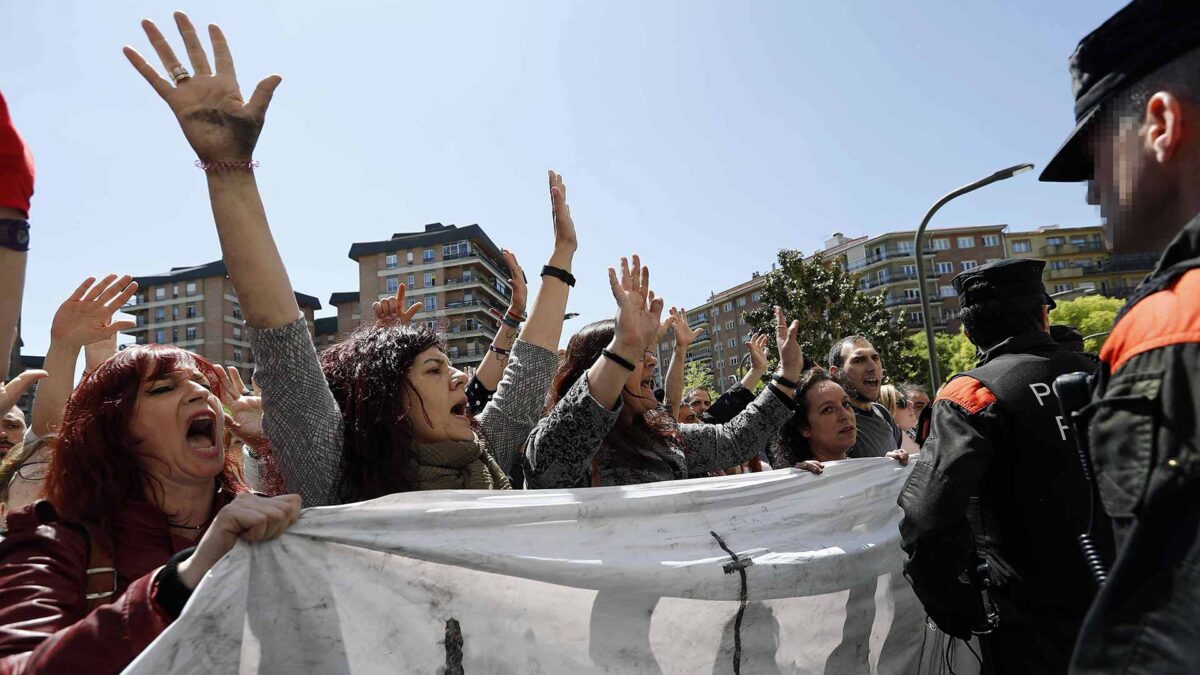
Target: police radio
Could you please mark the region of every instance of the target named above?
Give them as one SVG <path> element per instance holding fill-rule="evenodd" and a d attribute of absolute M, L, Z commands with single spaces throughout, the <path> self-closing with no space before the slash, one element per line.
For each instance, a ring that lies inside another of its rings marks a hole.
<path fill-rule="evenodd" d="M 1077 540 L 1087 566 L 1098 586 L 1103 586 L 1107 578 L 1107 565 L 1094 542 L 1093 533 L 1098 497 L 1098 492 L 1088 445 L 1085 416 L 1081 411 L 1090 403 L 1092 392 L 1094 376 L 1084 372 L 1075 372 L 1058 376 L 1053 383 L 1053 390 L 1058 399 L 1063 417 L 1069 421 L 1072 427 L 1084 477 L 1090 487 L 1089 519 L 1087 531 L 1079 535 Z"/>

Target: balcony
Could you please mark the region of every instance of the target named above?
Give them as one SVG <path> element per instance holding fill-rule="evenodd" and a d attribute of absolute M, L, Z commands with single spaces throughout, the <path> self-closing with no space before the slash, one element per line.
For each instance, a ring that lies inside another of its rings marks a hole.
<path fill-rule="evenodd" d="M 1121 299 L 1127 299 L 1134 291 L 1137 286 L 1131 285 L 1121 285 L 1113 286 L 1111 285 L 1099 290 L 1100 295 L 1107 297 Z"/>
<path fill-rule="evenodd" d="M 1148 272 L 1156 266 L 1160 255 L 1156 253 L 1140 253 L 1136 254 L 1112 254 L 1110 261 L 1104 266 L 1106 272 Z"/>
<path fill-rule="evenodd" d="M 1059 244 L 1050 244 L 1040 247 L 1039 252 L 1041 256 L 1051 256 L 1077 254 L 1101 252 L 1106 252 L 1107 248 L 1102 241 L 1084 241 Z"/>
<path fill-rule="evenodd" d="M 913 257 L 913 249 L 886 248 L 877 252 L 873 252 L 862 260 L 851 262 L 846 267 L 847 271 L 854 272 L 879 263 L 894 259 L 900 258 Z M 924 255 L 933 255 L 935 250 L 928 246 L 924 251 Z"/>
<path fill-rule="evenodd" d="M 1045 272 L 1050 280 L 1057 280 L 1082 277 L 1085 273 L 1085 266 L 1077 266 L 1075 267 L 1067 267 L 1055 269 L 1050 269 Z"/>
<path fill-rule="evenodd" d="M 689 319 L 688 324 L 690 328 L 695 328 L 699 326 L 708 324 L 709 320 L 705 317 L 699 317 L 697 318 Z"/>
<path fill-rule="evenodd" d="M 924 329 L 925 325 L 924 321 L 920 319 L 916 319 L 910 317 L 903 319 L 903 325 L 909 329 Z M 944 317 L 935 317 L 933 320 L 933 327 L 945 327 L 947 324 L 947 319 Z"/>
<path fill-rule="evenodd" d="M 885 307 L 892 307 L 908 305 L 919 305 L 921 302 L 919 297 L 897 296 L 892 296 L 888 295 L 885 300 Z M 943 299 L 940 293 L 932 293 L 928 295 L 930 303 L 939 302 Z"/>

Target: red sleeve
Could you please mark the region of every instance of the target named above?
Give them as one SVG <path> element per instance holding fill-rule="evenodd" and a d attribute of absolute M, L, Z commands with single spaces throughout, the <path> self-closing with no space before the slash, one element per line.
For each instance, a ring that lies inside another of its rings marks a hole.
<path fill-rule="evenodd" d="M 34 185 L 34 167 L 33 158 L 27 146 L 15 128 L 9 115 L 6 102 L 0 92 L 0 206 L 15 208 L 28 214 Z"/>
<path fill-rule="evenodd" d="M 135 580 L 117 600 L 88 613 L 84 594 L 88 547 L 84 536 L 63 524 L 38 525 L 31 511 L 22 511 L 9 517 L 10 535 L 0 543 L 0 675 L 37 674 L 120 673 L 171 621 L 153 599 L 156 571 Z"/>

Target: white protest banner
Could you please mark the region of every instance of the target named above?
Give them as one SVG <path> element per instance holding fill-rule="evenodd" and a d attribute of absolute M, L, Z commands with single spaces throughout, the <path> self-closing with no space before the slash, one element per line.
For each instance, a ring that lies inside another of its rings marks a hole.
<path fill-rule="evenodd" d="M 451 491 L 408 493 L 357 504 L 310 510 L 278 541 L 253 546 L 240 544 L 205 578 L 182 615 L 128 668 L 127 673 L 728 673 L 934 673 L 943 666 L 944 635 L 924 627 L 924 614 L 901 574 L 896 498 L 910 469 L 886 458 L 829 463 L 821 476 L 795 470 L 611 488 L 495 492 Z M 957 672 L 974 672 L 976 663 L 958 658 Z"/>

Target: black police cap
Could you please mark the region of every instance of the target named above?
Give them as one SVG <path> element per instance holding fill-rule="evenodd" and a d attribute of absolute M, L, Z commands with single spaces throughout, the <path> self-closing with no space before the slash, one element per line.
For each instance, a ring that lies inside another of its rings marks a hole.
<path fill-rule="evenodd" d="M 1075 182 L 1092 179 L 1093 167 L 1086 145 L 1087 132 L 1093 124 L 1103 104 L 1150 72 L 1200 45 L 1200 3 L 1195 0 L 1134 0 L 1081 40 L 1069 61 L 1075 99 L 1076 125 L 1067 140 L 1050 161 L 1040 176 L 1042 182 Z"/>
<path fill-rule="evenodd" d="M 1016 258 L 994 261 L 958 274 L 952 281 L 953 286 L 960 297 L 960 306 L 965 307 L 989 300 L 1010 298 L 1016 296 L 1042 294 L 1046 296 L 1046 303 L 1053 309 L 1056 305 L 1055 301 L 1046 294 L 1042 279 L 1042 272 L 1045 266 L 1045 261 L 1033 259 Z"/>

